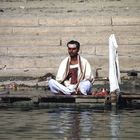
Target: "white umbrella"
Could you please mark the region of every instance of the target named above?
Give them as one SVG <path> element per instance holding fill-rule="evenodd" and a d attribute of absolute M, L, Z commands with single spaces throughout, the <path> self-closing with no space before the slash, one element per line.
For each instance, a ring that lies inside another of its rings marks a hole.
<path fill-rule="evenodd" d="M 116 35 L 112 34 L 111 35 L 109 38 L 109 76 L 110 88 L 110 92 L 120 92 L 119 84 L 121 83 L 120 76 L 120 72 L 119 65 L 118 56 L 117 49 L 118 47 L 115 36 Z"/>

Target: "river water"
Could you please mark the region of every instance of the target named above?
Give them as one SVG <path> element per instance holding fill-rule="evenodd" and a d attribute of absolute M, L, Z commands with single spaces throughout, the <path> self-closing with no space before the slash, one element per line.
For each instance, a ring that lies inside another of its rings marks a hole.
<path fill-rule="evenodd" d="M 19 108 L 0 108 L 0 140 L 140 140 L 140 110 L 131 109 L 127 109 L 119 110 L 116 114 L 110 110 L 93 109 L 73 107 L 63 107 L 55 106 L 57 107 L 51 107 L 39 109 L 39 108 L 30 109 L 26 108 L 27 109 Z"/>

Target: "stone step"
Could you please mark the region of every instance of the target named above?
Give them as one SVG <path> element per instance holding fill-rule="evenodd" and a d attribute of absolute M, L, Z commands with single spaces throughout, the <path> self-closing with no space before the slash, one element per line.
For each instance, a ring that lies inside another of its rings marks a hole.
<path fill-rule="evenodd" d="M 49 45 L 58 46 L 64 46 L 66 45 L 68 41 L 73 40 L 78 40 L 81 44 L 82 45 L 107 45 L 108 43 L 108 39 L 110 35 L 110 33 L 101 35 L 99 34 L 91 36 L 90 34 L 85 36 L 86 35 L 77 35 L 73 36 L 69 35 L 65 36 L 60 36 L 56 34 L 49 36 L 31 36 L 25 35 L 27 36 L 21 36 L 1 35 L 0 38 L 0 46 L 4 47 L 17 46 L 51 46 Z M 132 36 L 126 33 L 122 35 L 117 35 L 116 33 L 116 38 L 118 42 L 118 44 L 123 45 L 139 45 L 140 43 L 140 36 L 138 35 Z"/>
<path fill-rule="evenodd" d="M 87 44 L 94 45 L 107 45 L 108 43 L 108 39 L 110 35 L 110 33 L 107 34 L 109 35 L 98 35 L 98 34 L 94 36 L 89 35 L 85 36 L 84 35 L 72 37 L 76 40 L 79 40 L 80 41 L 82 45 L 89 45 Z M 132 34 L 132 36 L 126 33 L 122 34 L 116 34 L 116 37 L 118 44 L 123 45 L 139 45 L 140 43 L 140 36 L 138 35 L 133 36 Z M 66 42 L 67 42 L 72 38 L 70 37 L 63 37 L 62 40 L 62 44 L 66 44 Z"/>
<path fill-rule="evenodd" d="M 140 58 L 140 56 L 132 56 L 134 57 L 126 56 L 119 56 L 120 71 L 121 70 L 139 70 L 140 68 L 139 62 Z M 95 69 L 100 68 L 104 71 L 105 70 L 108 70 L 109 66 L 109 58 L 108 56 L 104 56 L 92 55 L 93 56 L 89 55 L 84 55 L 85 59 L 86 57 L 92 66 L 94 70 Z"/>
<path fill-rule="evenodd" d="M 140 48 L 139 45 L 124 45 L 118 44 L 119 47 L 118 47 L 117 51 L 120 57 L 121 56 L 139 56 L 140 52 Z M 104 45 L 100 46 L 98 46 L 97 45 L 96 50 L 95 54 L 98 55 L 104 55 L 108 56 L 109 52 L 109 50 L 108 46 Z"/>
<path fill-rule="evenodd" d="M 32 56 L 30 57 L 34 56 L 38 57 L 51 55 L 52 56 L 59 56 L 67 54 L 67 47 L 57 46 L 35 46 L 37 47 L 31 46 L 18 46 L 14 47 L 0 47 L 0 55 L 3 56 L 16 56 L 14 57 L 23 56 Z"/>
<path fill-rule="evenodd" d="M 41 6 L 37 3 L 45 4 L 43 3 L 54 5 L 54 4 L 58 5 L 59 2 L 60 5 L 64 4 L 68 4 L 72 3 L 74 5 L 76 4 L 77 6 L 77 3 L 82 4 L 86 5 L 84 4 L 90 5 L 92 3 L 96 5 L 97 4 L 101 5 L 99 4 L 103 3 L 101 4 L 107 4 L 108 6 L 116 4 L 116 6 L 121 5 L 119 6 L 123 5 L 128 6 L 134 5 L 132 6 L 136 5 L 138 5 L 136 4 L 140 2 L 137 0 L 129 1 L 131 0 L 121 0 L 123 1 L 115 0 L 109 0 L 103 1 L 105 0 L 100 0 L 100 2 L 98 2 L 95 0 L 90 1 L 82 0 L 84 1 L 74 0 L 66 0 L 68 1 L 60 0 L 52 0 L 54 1 L 50 0 L 45 1 L 47 0 L 1 0 L 2 3 L 11 3 L 15 2 L 13 3 L 19 2 L 23 2 L 28 4 L 32 3 L 30 4 L 35 4 L 37 6 Z M 48 5 L 43 5 L 46 6 Z"/>
<path fill-rule="evenodd" d="M 13 68 L 17 69 L 36 68 L 58 68 L 58 67 L 60 63 L 66 56 L 59 56 L 55 57 L 55 56 L 33 57 L 29 57 L 30 56 L 26 57 L 0 57 L 1 59 L 0 58 L 1 70 L 6 64 L 6 69 L 15 69 Z M 95 58 L 95 56 L 91 56 L 89 57 L 88 55 L 87 59 L 91 62 L 91 65 L 95 64 L 96 62 L 99 66 L 99 64 L 103 65 L 101 64 L 104 63 L 104 66 L 105 65 L 107 64 L 105 63 L 104 62 L 107 60 L 107 57 L 100 56 Z M 100 63 L 98 62 L 100 61 Z"/>
<path fill-rule="evenodd" d="M 0 20 L 1 18 L 0 22 L 0 26 L 5 27 L 19 27 L 17 26 L 23 27 L 21 26 L 26 27 L 27 26 L 31 27 L 38 26 L 38 24 L 39 26 L 37 17 L 31 16 L 21 16 L 23 17 L 19 16 L 14 17 L 8 16 L 0 16 Z"/>
<path fill-rule="evenodd" d="M 81 17 L 74 16 L 70 16 L 68 17 L 64 16 L 60 17 L 62 18 L 58 17 L 40 17 L 39 20 L 39 25 L 46 26 L 63 26 L 61 27 L 70 26 L 86 26 L 101 25 L 111 25 L 111 20 L 110 16 L 104 16 L 106 17 L 101 16 L 97 17 L 99 16 L 79 16 Z"/>
<path fill-rule="evenodd" d="M 28 68 L 45 68 L 43 67 L 47 68 L 45 67 L 55 68 L 59 66 L 59 64 L 64 57 L 66 56 L 62 55 L 64 56 L 53 56 L 50 55 L 46 56 L 38 57 L 34 56 L 35 57 L 31 56 L 33 57 L 29 56 L 23 56 L 25 57 L 21 56 L 0 56 L 1 60 L 0 58 L 0 62 L 1 68 L 6 65 L 6 67 L 10 69 L 13 68 L 23 68 L 21 69 Z"/>
<path fill-rule="evenodd" d="M 110 15 L 111 12 L 111 15 L 139 15 L 137 11 L 138 11 L 140 2 L 137 0 L 132 1 L 128 0 L 118 1 L 120 0 L 114 1 L 106 1 L 102 0 L 98 1 L 93 0 L 91 1 L 82 1 L 76 0 L 72 1 L 56 0 L 50 0 L 44 1 L 46 0 L 36 1 L 30 1 L 26 0 L 20 1 L 16 0 L 18 1 L 12 1 L 1 2 L 1 3 L 0 7 L 4 9 L 4 13 L 11 14 L 16 14 L 14 15 L 19 14 L 23 15 L 24 14 L 28 14 L 33 15 L 31 14 L 38 15 L 60 15 L 64 14 L 63 15 L 67 14 L 68 16 L 71 15 L 79 15 L 83 14 L 88 15 Z"/>
<path fill-rule="evenodd" d="M 140 35 L 140 25 L 128 26 L 104 26 L 100 25 L 102 26 L 83 26 L 65 27 L 50 27 L 46 26 L 34 27 L 0 27 L 0 35 L 33 35 L 39 36 L 40 35 L 45 35 L 50 36 L 56 34 L 60 36 L 75 35 L 77 35 L 84 34 L 85 36 L 90 34 L 91 36 L 99 34 L 100 35 L 107 35 L 113 33 L 117 34 L 118 35 L 122 35 L 127 33 L 127 34 L 135 36 L 136 35 Z"/>
<path fill-rule="evenodd" d="M 18 69 L 35 68 L 58 68 L 59 65 L 62 60 L 63 59 L 67 56 L 66 55 L 62 55 L 60 56 L 51 56 L 33 57 L 28 56 L 24 57 L 13 57 L 15 56 L 9 57 L 11 56 L 7 57 L 1 56 L 0 59 L 0 65 L 1 69 L 4 68 L 5 65 L 7 69 Z M 107 69 L 108 67 L 109 59 L 108 61 L 108 56 L 104 56 L 90 55 L 81 55 L 88 59 L 91 64 L 93 68 L 97 68 L 100 67 L 104 69 Z M 139 64 L 140 56 L 132 56 L 134 57 L 126 56 L 119 56 L 120 64 L 121 69 L 128 68 L 138 68 L 140 67 Z"/>
<path fill-rule="evenodd" d="M 130 25 L 134 26 L 135 25 L 140 25 L 140 16 L 135 17 L 129 16 L 124 18 L 124 17 L 119 16 L 115 16 L 113 17 L 112 18 L 112 25 L 124 25 L 125 26 Z"/>
<path fill-rule="evenodd" d="M 88 16 L 84 15 L 79 17 L 75 16 L 71 16 L 67 17 L 66 16 L 56 17 L 48 17 L 40 16 L 41 17 L 34 16 L 18 16 L 14 17 L 6 16 L 0 16 L 1 20 L 0 21 L 0 26 L 5 27 L 9 26 L 10 27 L 31 27 L 35 26 L 41 27 L 39 26 L 56 27 L 60 27 L 83 26 L 97 26 L 102 25 L 107 26 L 116 25 L 127 26 L 131 25 L 132 26 L 136 25 L 140 25 L 140 17 L 138 16 L 112 16 L 114 17 L 106 16 Z"/>
<path fill-rule="evenodd" d="M 20 46 L 18 47 L 23 46 L 43 46 L 52 45 L 59 46 L 60 44 L 60 38 L 58 37 L 54 37 L 38 36 L 10 36 L 6 35 L 4 36 L 0 36 L 0 46 Z"/>
<path fill-rule="evenodd" d="M 127 35 L 135 36 L 140 35 L 140 25 L 136 25 L 126 26 L 128 25 L 120 26 L 122 25 L 117 26 L 113 25 L 112 28 L 112 33 L 117 34 L 119 37 L 119 35 L 122 36 L 124 35 L 125 37 L 127 33 Z"/>
<path fill-rule="evenodd" d="M 50 27 L 51 26 L 55 27 L 60 26 L 60 27 L 71 26 L 85 26 L 102 25 L 111 25 L 111 20 L 110 16 L 100 17 L 102 16 L 96 17 L 98 16 L 91 16 L 93 17 L 87 16 L 79 16 L 81 17 L 73 16 L 68 17 L 66 16 L 56 17 L 52 17 L 46 16 L 48 17 L 42 16 L 39 17 L 35 16 L 18 16 L 14 17 L 8 16 L 1 16 L 0 18 L 1 18 L 0 22 L 0 26 L 4 27 L 11 26 L 11 27 L 14 26 L 46 26 Z"/>
<path fill-rule="evenodd" d="M 0 62 L 1 63 L 0 76 L 12 75 L 15 76 L 37 76 L 43 75 L 48 72 L 55 73 L 57 72 L 59 64 L 63 58 L 64 57 L 49 57 L 35 58 L 23 57 L 25 58 L 9 57 L 10 58 L 1 57 Z M 100 56 L 83 56 L 88 59 L 91 64 L 92 68 L 94 71 L 95 74 L 95 69 L 100 68 L 102 69 L 99 72 L 99 76 L 103 76 L 104 77 L 108 76 L 108 57 Z M 127 57 L 123 56 L 122 58 L 121 56 L 119 57 L 120 63 L 120 70 L 138 70 L 140 69 L 139 62 L 140 58 L 139 56 L 135 57 Z"/>
<path fill-rule="evenodd" d="M 31 68 L 17 69 L 15 68 L 11 69 L 7 69 L 3 71 L 1 69 L 0 73 L 0 77 L 5 77 L 16 76 L 20 76 L 29 77 L 27 76 L 32 77 L 39 77 L 45 75 L 47 73 L 53 73 L 55 76 L 57 73 L 58 68 L 51 68 L 45 67 L 47 68 Z M 108 69 L 103 69 L 99 71 L 98 72 L 99 77 L 108 77 Z"/>
<path fill-rule="evenodd" d="M 0 71 L 0 77 L 6 77 L 17 76 L 22 77 L 20 76 L 27 77 L 39 77 L 45 75 L 45 74 L 50 72 L 54 74 L 56 74 L 57 70 L 57 68 L 53 69 L 55 68 L 50 68 L 46 67 L 44 68 L 28 68 L 18 69 L 14 68 L 3 70 Z"/>
<path fill-rule="evenodd" d="M 0 35 L 52 35 L 56 34 L 60 36 L 67 35 L 76 35 L 83 34 L 87 35 L 89 34 L 93 35 L 100 34 L 106 34 L 111 33 L 112 29 L 112 27 L 110 26 L 82 26 L 66 27 L 51 27 L 45 26 L 42 26 L 38 27 L 0 27 Z M 128 26 L 129 31 L 135 31 L 138 27 L 138 30 L 140 26 L 132 27 L 129 28 Z M 116 30 L 117 30 L 117 28 L 113 28 Z M 125 28 L 124 29 L 125 31 Z"/>
<path fill-rule="evenodd" d="M 48 72 L 55 73 L 55 75 L 57 71 L 60 63 L 65 57 L 66 56 L 57 57 L 53 57 L 50 56 L 46 57 L 39 58 L 35 57 L 1 57 L 0 62 L 2 62 L 0 66 L 0 76 L 11 76 L 9 75 L 18 76 L 39 76 L 43 75 Z M 100 57 L 99 56 L 97 61 L 96 59 L 97 57 L 93 56 L 95 57 L 86 56 L 85 58 L 87 58 L 91 64 L 93 68 L 94 73 L 95 71 L 95 69 L 99 67 L 103 68 L 102 69 L 99 73 L 100 73 L 100 76 L 106 76 L 106 74 L 108 70 L 108 61 L 106 57 Z"/>
<path fill-rule="evenodd" d="M 55 6 L 60 7 L 64 7 L 69 5 L 69 7 L 79 7 L 79 5 L 82 6 L 84 5 L 85 7 L 89 6 L 87 7 L 95 7 L 95 6 L 99 8 L 104 8 L 99 6 L 109 7 L 108 8 L 111 6 L 115 7 L 118 6 L 123 7 L 121 6 L 127 7 L 125 6 L 130 6 L 135 7 L 133 6 L 138 6 L 138 5 L 140 2 L 137 0 L 130 1 L 130 0 L 115 1 L 115 0 L 110 1 L 108 0 L 109 1 L 100 0 L 99 2 L 95 0 L 90 1 L 82 0 L 84 1 L 74 0 L 66 0 L 68 1 L 60 0 L 46 0 L 48 1 L 44 0 L 1 0 L 1 7 L 8 8 L 12 7 L 16 7 L 18 6 L 14 3 L 20 3 L 26 5 L 26 7 L 31 8 L 36 8 L 47 7 L 51 6 L 51 8 Z"/>
<path fill-rule="evenodd" d="M 32 46 L 25 46 L 5 47 L 6 46 L 2 47 L 1 45 L 0 50 L 0 56 L 11 57 L 9 56 L 20 57 L 28 57 L 26 56 L 34 57 L 51 56 L 59 56 L 64 55 L 64 56 L 68 54 L 66 46 Z M 108 45 L 81 45 L 80 52 L 80 54 L 85 55 L 93 55 L 108 56 L 109 54 L 109 50 Z M 119 45 L 118 43 L 119 46 L 117 50 L 119 55 L 122 56 L 138 56 L 140 54 L 140 50 L 139 45 Z"/>

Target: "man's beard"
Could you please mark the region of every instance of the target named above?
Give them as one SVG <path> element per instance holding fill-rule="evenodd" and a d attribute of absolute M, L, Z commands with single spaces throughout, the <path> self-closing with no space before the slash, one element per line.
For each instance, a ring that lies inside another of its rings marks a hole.
<path fill-rule="evenodd" d="M 70 57 L 75 57 L 79 54 L 76 53 L 69 53 Z"/>

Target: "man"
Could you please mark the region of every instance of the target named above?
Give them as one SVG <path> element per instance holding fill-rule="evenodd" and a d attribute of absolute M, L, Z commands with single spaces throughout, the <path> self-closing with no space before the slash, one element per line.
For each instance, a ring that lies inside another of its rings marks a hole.
<path fill-rule="evenodd" d="M 49 81 L 49 85 L 51 92 L 56 93 L 62 93 L 67 95 L 76 94 L 88 95 L 91 92 L 93 77 L 94 79 L 90 64 L 89 63 L 85 58 L 81 57 L 78 53 L 80 49 L 80 43 L 76 41 L 73 40 L 67 43 L 67 44 L 69 56 L 64 59 L 61 63 L 59 67 L 58 72 L 56 76 L 56 80 L 52 79 Z"/>

